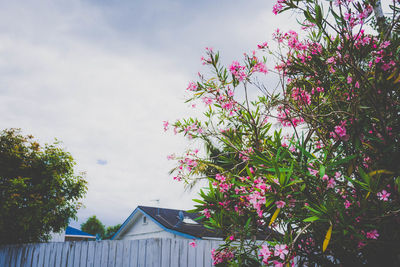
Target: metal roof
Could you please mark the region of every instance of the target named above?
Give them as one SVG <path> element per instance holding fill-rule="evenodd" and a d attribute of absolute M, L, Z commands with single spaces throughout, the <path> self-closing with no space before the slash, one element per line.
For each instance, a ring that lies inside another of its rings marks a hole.
<path fill-rule="evenodd" d="M 75 228 L 69 226 L 66 228 L 65 235 L 65 236 L 74 237 L 79 237 L 94 238 L 94 239 L 97 237 L 92 235 Z"/>

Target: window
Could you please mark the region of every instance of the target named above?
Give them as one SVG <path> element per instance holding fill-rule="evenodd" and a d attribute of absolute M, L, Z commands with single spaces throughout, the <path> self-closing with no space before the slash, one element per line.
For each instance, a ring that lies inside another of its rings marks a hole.
<path fill-rule="evenodd" d="M 145 216 L 143 216 L 143 224 L 147 224 L 147 217 Z"/>

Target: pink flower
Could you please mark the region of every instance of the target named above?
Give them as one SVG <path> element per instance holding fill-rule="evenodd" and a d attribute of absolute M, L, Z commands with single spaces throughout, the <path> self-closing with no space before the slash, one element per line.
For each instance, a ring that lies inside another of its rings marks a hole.
<path fill-rule="evenodd" d="M 366 243 L 360 241 L 358 244 L 358 248 L 360 249 L 364 247 L 366 244 Z"/>
<path fill-rule="evenodd" d="M 285 255 L 289 254 L 288 253 L 287 246 L 285 245 L 281 245 L 277 244 L 275 247 L 274 256 L 278 256 L 283 260 L 285 259 Z"/>
<path fill-rule="evenodd" d="M 335 188 L 334 187 L 336 184 L 335 180 L 332 178 L 328 181 L 327 188 L 327 189 L 331 188 Z"/>
<path fill-rule="evenodd" d="M 381 44 L 381 48 L 385 48 L 389 46 L 390 45 L 390 41 L 386 41 Z"/>
<path fill-rule="evenodd" d="M 211 216 L 211 214 L 207 208 L 206 207 L 203 211 L 204 215 L 206 218 L 210 218 Z"/>
<path fill-rule="evenodd" d="M 262 257 L 263 257 L 263 263 L 267 264 L 268 263 L 268 259 L 272 254 L 273 253 L 269 250 L 268 245 L 262 245 L 262 250 L 261 248 L 259 256 Z"/>
<path fill-rule="evenodd" d="M 274 267 L 284 267 L 284 264 L 280 262 L 276 261 L 272 262 L 274 263 Z"/>
<path fill-rule="evenodd" d="M 309 171 L 311 175 L 316 176 L 317 175 L 319 171 L 317 170 L 313 170 L 315 169 L 308 168 Z"/>
<path fill-rule="evenodd" d="M 265 74 L 268 73 L 268 70 L 266 66 L 263 62 L 258 62 L 253 68 L 255 72 L 260 72 Z"/>
<path fill-rule="evenodd" d="M 173 154 L 169 155 L 167 155 L 167 160 L 171 160 L 175 159 L 175 155 Z"/>
<path fill-rule="evenodd" d="M 373 230 L 371 231 L 366 233 L 366 237 L 369 239 L 378 239 L 379 235 L 377 230 Z"/>
<path fill-rule="evenodd" d="M 378 196 L 380 200 L 384 201 L 388 201 L 388 197 L 392 194 L 390 192 L 389 194 L 386 190 L 382 190 L 382 191 L 377 193 L 377 197 Z"/>
<path fill-rule="evenodd" d="M 189 242 L 189 245 L 194 248 L 197 246 L 197 245 L 194 240 L 191 242 Z"/>
<path fill-rule="evenodd" d="M 327 59 L 327 63 L 335 63 L 335 58 L 333 57 L 331 57 Z"/>
<path fill-rule="evenodd" d="M 233 235 L 228 238 L 232 241 L 234 240 L 234 236 Z"/>
<path fill-rule="evenodd" d="M 349 76 L 347 78 L 347 83 L 350 84 L 352 83 L 352 78 L 353 77 Z"/>
<path fill-rule="evenodd" d="M 266 42 L 263 43 L 258 45 L 257 44 L 258 49 L 264 49 L 268 47 L 268 43 Z"/>
<path fill-rule="evenodd" d="M 247 76 L 245 72 L 244 73 L 245 66 L 241 66 L 238 61 L 233 61 L 233 62 L 229 68 L 230 72 L 235 76 L 235 78 L 239 80 L 239 81 L 243 81 Z"/>
<path fill-rule="evenodd" d="M 287 0 L 279 0 L 276 2 L 278 3 L 274 5 L 273 8 L 273 12 L 276 16 L 283 8 L 282 2 L 283 3 Z"/>
<path fill-rule="evenodd" d="M 205 104 L 207 105 L 211 105 L 213 103 L 213 99 L 208 97 L 203 97 L 202 99 Z"/>
<path fill-rule="evenodd" d="M 348 209 L 352 204 L 350 201 L 346 200 L 344 204 L 346 209 Z"/>
<path fill-rule="evenodd" d="M 198 87 L 196 83 L 192 82 L 189 82 L 188 86 L 187 86 L 186 90 L 192 91 L 196 91 Z"/>
<path fill-rule="evenodd" d="M 274 203 L 277 205 L 277 208 L 283 208 L 284 207 L 286 203 L 283 201 L 278 201 Z"/>
<path fill-rule="evenodd" d="M 164 132 L 165 131 L 167 131 L 168 130 L 169 122 L 167 121 L 163 121 Z"/>
<path fill-rule="evenodd" d="M 330 133 L 331 137 L 334 137 L 336 139 L 340 139 L 346 141 L 348 141 L 349 137 L 346 130 L 346 121 L 341 121 L 340 125 L 335 126 L 334 130 L 335 131 Z"/>

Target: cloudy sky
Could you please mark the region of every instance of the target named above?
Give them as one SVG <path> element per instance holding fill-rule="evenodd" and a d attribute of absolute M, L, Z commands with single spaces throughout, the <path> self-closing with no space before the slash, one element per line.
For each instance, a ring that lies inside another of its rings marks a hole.
<path fill-rule="evenodd" d="M 66 150 L 71 152 L 77 163 L 76 170 L 85 172 L 89 187 L 87 195 L 83 202 L 85 206 L 78 213 L 79 220 L 71 224 L 77 226 L 92 215 L 97 215 L 105 225 L 121 224 L 137 205 L 156 205 L 155 199 L 159 199 L 162 207 L 187 209 L 192 207 L 191 200 L 197 192 L 185 193 L 182 184 L 176 182 L 167 174 L 173 164 L 166 159 L 167 154 L 183 152 L 188 143 L 181 137 L 162 131 L 162 120 L 172 121 L 194 112 L 184 102 L 185 89 L 188 82 L 194 79 L 198 71 L 203 71 L 200 60 L 206 46 L 220 50 L 225 63 L 242 58 L 243 52 L 250 52 L 259 43 L 270 40 L 272 32 L 277 28 L 290 29 L 295 23 L 295 19 L 289 15 L 276 17 L 271 13 L 273 1 L 265 0 L 206 0 L 200 1 L 174 0 L 69 0 L 1 1 L 0 20 L 0 129 L 15 127 L 22 129 L 24 134 L 32 134 L 42 143 L 52 142 L 56 138 L 62 141 Z"/>

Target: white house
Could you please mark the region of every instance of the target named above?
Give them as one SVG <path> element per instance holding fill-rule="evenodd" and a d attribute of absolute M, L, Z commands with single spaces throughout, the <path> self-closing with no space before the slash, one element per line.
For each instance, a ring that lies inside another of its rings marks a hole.
<path fill-rule="evenodd" d="M 201 215 L 199 214 L 186 212 L 179 210 L 154 207 L 138 206 L 125 221 L 117 232 L 111 239 L 114 240 L 128 240 L 154 238 L 169 238 L 192 239 L 209 239 L 222 240 L 222 235 L 215 231 L 207 228 L 195 219 Z"/>

